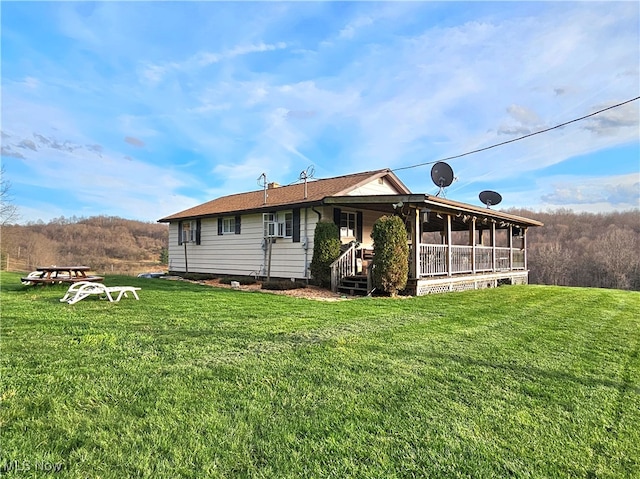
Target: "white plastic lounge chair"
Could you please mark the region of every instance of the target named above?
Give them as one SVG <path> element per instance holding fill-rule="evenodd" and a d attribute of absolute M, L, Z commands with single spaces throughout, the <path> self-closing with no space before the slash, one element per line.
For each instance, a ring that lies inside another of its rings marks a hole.
<path fill-rule="evenodd" d="M 31 272 L 25 277 L 21 278 L 21 283 L 24 285 L 30 285 L 34 284 L 28 280 L 32 279 L 30 278 L 37 279 L 41 278 L 43 273 L 39 271 L 33 271 L 35 272 Z"/>
<path fill-rule="evenodd" d="M 111 302 L 118 302 L 123 297 L 128 297 L 128 293 L 132 293 L 136 300 L 140 300 L 137 292 L 142 288 L 127 286 L 108 287 L 104 285 L 105 284 L 83 281 L 71 285 L 65 295 L 60 301 L 70 304 L 74 304 L 92 295 L 104 296 Z"/>

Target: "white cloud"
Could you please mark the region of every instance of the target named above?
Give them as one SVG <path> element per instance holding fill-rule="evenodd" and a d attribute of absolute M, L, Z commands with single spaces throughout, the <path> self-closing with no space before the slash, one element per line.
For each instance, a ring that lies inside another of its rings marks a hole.
<path fill-rule="evenodd" d="M 170 4 L 98 4 L 91 6 L 64 5 L 61 28 L 78 42 L 67 55 L 84 62 L 72 64 L 38 60 L 39 72 L 21 71 L 3 79 L 3 129 L 18 140 L 3 144 L 11 154 L 29 155 L 36 164 L 44 163 L 49 154 L 80 145 L 83 153 L 126 169 L 121 160 L 131 149 L 121 140 L 127 137 L 139 140 L 152 156 L 123 161 L 139 169 L 147 161 L 151 170 L 135 170 L 143 178 L 161 178 L 162 164 L 183 165 L 181 183 L 161 182 L 167 190 L 158 197 L 178 196 L 186 185 L 193 186 L 193 204 L 212 192 L 227 194 L 254 188 L 256 177 L 263 171 L 280 183 L 313 162 L 322 174 L 339 174 L 388 166 L 392 168 L 434 160 L 504 141 L 504 134 L 519 136 L 574 118 L 637 94 L 638 81 L 638 6 L 633 4 L 540 3 L 534 10 L 515 3 L 508 9 L 483 7 L 476 16 L 460 8 L 451 8 L 452 17 L 430 17 L 434 9 L 441 16 L 445 6 L 422 2 L 399 4 L 355 4 L 348 7 L 319 4 L 259 4 L 238 23 L 232 21 L 241 5 L 216 6 L 216 15 L 206 15 L 211 4 L 186 5 L 174 10 Z M 451 162 L 460 180 L 450 189 L 459 191 L 488 178 L 499 180 L 535 171 L 572 157 L 638 141 L 638 102 L 574 125 Z M 430 184 L 427 167 L 403 176 L 410 188 L 419 192 Z M 182 27 L 180 38 L 164 44 L 159 25 Z M 33 138 L 33 131 L 58 142 L 46 152 Z M 118 175 L 104 179 L 119 188 L 138 188 Z M 192 9 L 200 13 L 200 23 L 192 21 Z M 339 8 L 345 16 L 328 17 Z"/>
<path fill-rule="evenodd" d="M 345 39 L 352 39 L 357 33 L 357 31 L 365 27 L 373 25 L 374 21 L 369 15 L 365 15 L 357 18 L 350 22 L 339 32 L 338 37 Z"/>
<path fill-rule="evenodd" d="M 542 203 L 553 206 L 600 204 L 604 203 L 618 207 L 623 206 L 640 208 L 640 175 L 636 174 L 600 178 L 579 178 L 575 177 L 558 179 L 551 182 L 552 191 L 541 196 Z"/>

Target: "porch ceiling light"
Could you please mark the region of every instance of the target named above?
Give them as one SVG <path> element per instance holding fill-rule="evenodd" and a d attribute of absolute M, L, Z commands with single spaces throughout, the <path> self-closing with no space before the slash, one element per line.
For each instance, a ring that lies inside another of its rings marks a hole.
<path fill-rule="evenodd" d="M 426 208 L 419 209 L 422 216 L 422 222 L 424 223 L 428 223 L 429 219 L 429 217 L 430 209 Z"/>
<path fill-rule="evenodd" d="M 438 219 L 443 219 L 442 215 L 439 213 L 437 213 L 436 216 Z"/>

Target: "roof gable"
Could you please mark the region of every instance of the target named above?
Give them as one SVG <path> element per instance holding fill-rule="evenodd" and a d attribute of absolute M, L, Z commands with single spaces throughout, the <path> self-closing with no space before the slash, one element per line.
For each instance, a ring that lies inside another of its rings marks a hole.
<path fill-rule="evenodd" d="M 291 206 L 321 202 L 325 197 L 346 195 L 354 190 L 382 178 L 395 189 L 397 193 L 406 194 L 411 193 L 408 189 L 390 169 L 384 169 L 330 178 L 308 181 L 306 199 L 304 192 L 305 187 L 303 183 L 267 189 L 267 202 L 264 201 L 264 191 L 260 190 L 221 197 L 158 220 L 163 223 L 186 218 L 192 218 L 262 210 L 267 210 L 284 206 Z"/>

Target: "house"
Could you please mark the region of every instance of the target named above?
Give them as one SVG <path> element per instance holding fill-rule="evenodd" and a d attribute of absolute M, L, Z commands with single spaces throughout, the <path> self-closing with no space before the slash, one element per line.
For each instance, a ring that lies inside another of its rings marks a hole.
<path fill-rule="evenodd" d="M 373 253 L 371 233 L 374 222 L 383 215 L 399 215 L 405 221 L 411 254 L 408 290 L 416 295 L 493 286 L 503 282 L 514 284 L 527 283 L 526 232 L 529 227 L 542 226 L 541 222 L 482 207 L 458 202 L 427 194 L 413 194 L 391 170 L 383 169 L 324 179 L 312 180 L 286 186 L 270 183 L 262 190 L 225 196 L 163 218 L 158 221 L 169 223 L 169 271 L 176 273 L 208 273 L 216 275 L 248 276 L 309 280 L 315 226 L 319 220 L 334 221 L 338 227 L 344 253 L 332 266 L 332 288 L 350 292 L 371 290 L 370 276 L 367 282 L 368 266 Z"/>

